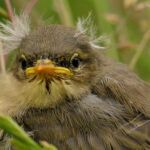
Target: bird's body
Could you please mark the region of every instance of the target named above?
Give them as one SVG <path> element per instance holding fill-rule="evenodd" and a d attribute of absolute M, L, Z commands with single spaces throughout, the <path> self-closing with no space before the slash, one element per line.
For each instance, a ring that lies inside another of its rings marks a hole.
<path fill-rule="evenodd" d="M 39 142 L 39 140 L 43 141 L 47 141 L 55 145 L 58 149 L 65 150 L 110 150 L 114 149 L 119 150 L 133 150 L 137 149 L 142 150 L 142 149 L 149 150 L 149 127 L 150 129 L 149 119 L 141 115 L 137 115 L 134 119 L 129 122 L 124 122 L 123 118 L 125 114 L 123 114 L 121 106 L 116 108 L 114 108 L 116 104 L 112 104 L 110 109 L 111 102 L 105 103 L 94 95 L 89 95 L 80 101 L 73 103 L 69 104 L 69 103 L 62 105 L 60 107 L 53 109 L 44 109 L 46 110 L 33 109 L 29 110 L 27 114 L 24 117 L 23 121 L 24 129 L 29 132 L 33 131 L 33 139 Z M 109 110 L 107 110 L 109 106 Z"/>
<path fill-rule="evenodd" d="M 9 88 L 3 88 L 0 92 L 0 103 L 3 104 L 4 108 L 0 105 L 0 111 L 14 118 L 19 124 L 23 126 L 25 130 L 33 133 L 33 138 L 38 142 L 44 140 L 54 145 L 62 150 L 150 150 L 150 86 L 140 79 L 136 74 L 129 70 L 127 66 L 116 62 L 105 56 L 101 50 L 91 44 L 86 35 L 80 34 L 75 30 L 70 28 L 59 25 L 51 25 L 36 30 L 32 32 L 24 38 L 18 48 L 18 54 L 7 76 L 0 78 L 0 84 L 4 87 L 6 83 Z"/>

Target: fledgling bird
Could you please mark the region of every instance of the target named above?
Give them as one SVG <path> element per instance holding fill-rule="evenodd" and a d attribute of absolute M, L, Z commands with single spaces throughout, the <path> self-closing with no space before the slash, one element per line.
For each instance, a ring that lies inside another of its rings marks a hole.
<path fill-rule="evenodd" d="M 42 27 L 30 32 L 27 23 L 16 17 L 16 25 L 11 26 L 11 24 L 7 25 L 1 24 L 3 31 L 0 35 L 4 46 L 4 52 L 8 52 L 17 48 L 17 55 L 9 71 L 5 74 L 0 74 L 0 112 L 13 118 L 28 132 L 33 131 L 32 137 L 35 141 L 39 142 L 43 140 L 55 145 L 59 150 L 150 150 L 150 86 L 142 80 L 125 65 L 114 61 L 104 55 L 101 47 L 95 44 L 93 40 L 85 34 L 85 31 L 82 26 L 84 23 L 79 22 L 79 29 L 74 29 L 60 25 L 50 25 Z"/>

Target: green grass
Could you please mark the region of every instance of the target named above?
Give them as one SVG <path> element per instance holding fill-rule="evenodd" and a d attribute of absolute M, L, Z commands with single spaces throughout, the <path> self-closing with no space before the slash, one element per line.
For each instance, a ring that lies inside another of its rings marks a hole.
<path fill-rule="evenodd" d="M 40 25 L 54 23 L 59 24 L 63 24 L 69 26 L 75 27 L 76 22 L 78 17 L 87 17 L 90 11 L 92 11 L 92 19 L 97 28 L 97 35 L 107 35 L 110 40 L 109 44 L 105 44 L 108 48 L 106 55 L 118 61 L 120 61 L 129 65 L 131 69 L 136 72 L 139 76 L 148 82 L 150 82 L 150 38 L 149 34 L 147 39 L 146 37 L 149 30 L 150 21 L 150 10 L 148 7 L 149 0 L 138 0 L 136 1 L 130 0 L 82 0 L 39 0 L 36 5 L 32 10 L 31 14 L 31 26 L 33 29 Z M 48 147 L 42 147 L 33 141 L 17 124 L 8 117 L 0 116 L 0 127 L 11 135 L 14 138 L 10 141 L 14 147 L 18 150 L 45 150 L 47 149 L 51 150 L 55 150 L 56 148 L 52 146 Z M 29 0 L 24 1 L 16 0 L 11 1 L 12 6 L 16 13 L 22 12 L 26 4 L 28 4 Z M 0 21 L 4 22 L 4 19 L 8 19 L 7 11 L 3 0 L 0 0 Z M 7 67 L 8 69 L 12 61 L 15 56 L 15 51 L 9 55 L 7 63 Z M 128 4 L 125 2 L 130 2 Z"/>
<path fill-rule="evenodd" d="M 46 143 L 47 144 L 43 144 L 44 147 L 42 147 L 39 145 L 28 136 L 18 124 L 9 117 L 4 116 L 0 116 L 0 128 L 4 130 L 7 133 L 13 137 L 13 138 L 10 139 L 10 141 L 13 146 L 16 150 L 57 150 L 57 148 L 52 145 Z M 42 142 L 44 143 L 46 142 Z"/>

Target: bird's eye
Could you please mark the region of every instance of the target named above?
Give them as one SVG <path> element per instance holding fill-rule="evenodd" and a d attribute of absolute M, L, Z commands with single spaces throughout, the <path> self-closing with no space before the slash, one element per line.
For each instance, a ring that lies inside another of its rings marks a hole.
<path fill-rule="evenodd" d="M 71 62 L 73 66 L 73 67 L 77 68 L 78 67 L 80 63 L 80 60 L 77 56 L 75 57 L 71 60 Z"/>
<path fill-rule="evenodd" d="M 22 59 L 21 62 L 21 66 L 24 71 L 27 67 L 27 63 L 25 59 Z"/>

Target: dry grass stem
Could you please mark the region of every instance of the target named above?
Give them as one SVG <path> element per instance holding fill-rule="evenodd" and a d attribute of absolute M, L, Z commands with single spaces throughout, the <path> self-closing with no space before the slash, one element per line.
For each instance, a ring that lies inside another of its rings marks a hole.
<path fill-rule="evenodd" d="M 37 2 L 39 0 L 31 0 L 27 6 L 26 7 L 24 11 L 24 14 L 28 15 L 31 11 L 34 6 Z"/>
<path fill-rule="evenodd" d="M 65 1 L 63 0 L 53 0 L 54 6 L 61 20 L 62 24 L 63 24 L 67 26 L 73 26 L 73 20 L 72 22 L 71 12 L 67 12 L 69 11 L 66 5 L 65 6 Z"/>
<path fill-rule="evenodd" d="M 144 35 L 142 40 L 138 47 L 137 46 L 137 50 L 130 63 L 129 66 L 131 69 L 135 69 L 134 68 L 138 60 L 144 49 L 150 38 L 150 30 L 148 30 Z"/>
<path fill-rule="evenodd" d="M 13 22 L 14 18 L 13 12 L 11 6 L 10 1 L 8 0 L 4 0 L 5 2 L 5 4 L 7 8 L 9 16 L 11 21 Z"/>

